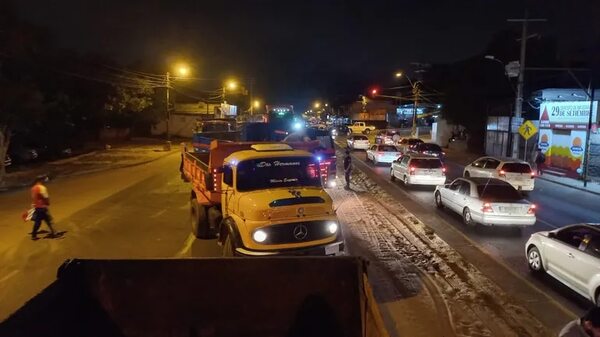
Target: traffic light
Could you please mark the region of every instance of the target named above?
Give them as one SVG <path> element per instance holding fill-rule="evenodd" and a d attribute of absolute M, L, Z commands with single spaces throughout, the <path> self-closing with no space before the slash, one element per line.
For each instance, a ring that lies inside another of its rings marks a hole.
<path fill-rule="evenodd" d="M 370 92 L 372 97 L 375 97 L 378 93 L 378 89 L 376 88 L 372 88 Z"/>

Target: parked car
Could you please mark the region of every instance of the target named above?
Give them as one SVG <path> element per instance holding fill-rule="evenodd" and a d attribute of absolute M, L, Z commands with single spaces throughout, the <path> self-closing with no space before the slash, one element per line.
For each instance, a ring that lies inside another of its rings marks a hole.
<path fill-rule="evenodd" d="M 404 138 L 400 139 L 397 145 L 398 150 L 403 153 L 408 153 L 406 152 L 412 151 L 417 144 L 424 143 L 422 139 L 416 138 Z"/>
<path fill-rule="evenodd" d="M 396 143 L 400 138 L 400 136 L 396 131 L 392 130 L 380 130 L 376 136 L 375 141 L 376 144 L 395 145 Z"/>
<path fill-rule="evenodd" d="M 361 135 L 352 135 L 347 138 L 347 145 L 349 149 L 354 150 L 367 150 L 369 147 L 369 141 L 367 136 Z"/>
<path fill-rule="evenodd" d="M 465 167 L 463 174 L 464 177 L 486 177 L 499 179 L 508 182 L 515 188 L 520 191 L 531 191 L 534 189 L 535 181 L 535 172 L 527 162 L 513 159 L 505 159 L 485 156 L 487 157 L 481 157 Z"/>
<path fill-rule="evenodd" d="M 389 145 L 385 145 L 379 144 L 381 145 L 372 145 L 366 152 L 366 159 L 372 161 L 374 165 L 378 165 L 380 163 L 391 163 L 399 158 L 401 154 L 395 146 Z"/>
<path fill-rule="evenodd" d="M 525 251 L 530 271 L 538 273 L 546 272 L 576 292 L 593 302 L 596 306 L 600 306 L 600 224 L 593 224 L 582 223 L 567 226 L 550 231 L 533 232 L 526 244 Z"/>
<path fill-rule="evenodd" d="M 22 164 L 27 163 L 34 161 L 39 158 L 38 150 L 32 147 L 22 145 L 18 144 L 13 144 L 15 145 L 10 146 L 8 151 L 11 158 L 14 163 Z"/>
<path fill-rule="evenodd" d="M 446 170 L 442 162 L 439 158 L 416 154 L 407 154 L 392 163 L 390 171 L 390 178 L 393 182 L 397 179 L 401 179 L 406 186 L 413 185 L 443 185 L 446 181 Z"/>
<path fill-rule="evenodd" d="M 440 146 L 434 143 L 417 143 L 419 144 L 415 144 L 412 148 L 412 151 L 422 154 L 427 155 L 433 156 L 442 159 L 443 161 L 445 157 L 445 153 Z"/>
<path fill-rule="evenodd" d="M 450 184 L 437 186 L 434 194 L 436 206 L 440 208 L 447 208 L 461 215 L 465 224 L 472 226 L 478 224 L 488 225 L 519 226 L 527 226 L 534 225 L 536 221 L 536 205 L 524 199 L 518 191 L 510 184 L 502 180 L 491 178 L 457 178 Z"/>

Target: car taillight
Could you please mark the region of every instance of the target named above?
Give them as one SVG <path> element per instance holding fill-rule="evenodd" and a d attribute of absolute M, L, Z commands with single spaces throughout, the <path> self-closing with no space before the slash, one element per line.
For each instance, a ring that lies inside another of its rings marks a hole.
<path fill-rule="evenodd" d="M 414 175 L 415 173 L 416 168 L 412 166 L 410 166 L 409 169 L 409 173 L 410 175 Z"/>
<path fill-rule="evenodd" d="M 536 209 L 536 205 L 535 204 L 531 204 L 529 207 L 528 212 L 526 213 L 531 214 L 535 214 Z"/>
<path fill-rule="evenodd" d="M 492 213 L 493 211 L 492 207 L 490 203 L 484 203 L 482 208 L 482 212 L 487 213 Z"/>
<path fill-rule="evenodd" d="M 444 167 L 442 167 L 442 173 L 444 176 L 446 172 L 446 168 Z"/>
<path fill-rule="evenodd" d="M 500 170 L 499 173 L 499 177 L 506 177 L 506 172 L 504 170 Z"/>
<path fill-rule="evenodd" d="M 536 175 L 535 172 L 531 171 L 530 173 L 531 179 L 534 179 Z"/>

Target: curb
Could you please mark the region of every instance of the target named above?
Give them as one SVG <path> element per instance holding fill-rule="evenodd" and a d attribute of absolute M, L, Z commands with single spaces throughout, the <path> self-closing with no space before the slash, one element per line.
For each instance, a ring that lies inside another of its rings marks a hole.
<path fill-rule="evenodd" d="M 143 161 L 124 165 L 111 166 L 103 168 L 93 169 L 82 171 L 75 172 L 70 174 L 58 175 L 54 176 L 54 179 L 58 179 L 62 178 L 78 176 L 106 171 L 116 169 L 126 168 L 138 166 L 150 163 L 166 157 L 170 155 L 176 153 L 180 153 L 175 151 L 171 151 L 167 153 L 158 157 Z M 30 186 L 30 184 L 20 184 L 4 187 L 0 187 L 0 194 L 17 190 Z"/>
<path fill-rule="evenodd" d="M 79 159 L 96 154 L 99 151 L 92 151 L 90 152 L 84 153 L 73 157 L 62 159 L 52 161 L 48 162 L 48 164 L 53 165 L 57 165 L 65 163 L 67 163 L 78 160 Z"/>
<path fill-rule="evenodd" d="M 556 184 L 575 189 L 600 196 L 600 192 L 593 191 L 582 187 L 570 185 L 569 184 L 542 177 L 538 176 L 537 179 L 539 179 Z"/>

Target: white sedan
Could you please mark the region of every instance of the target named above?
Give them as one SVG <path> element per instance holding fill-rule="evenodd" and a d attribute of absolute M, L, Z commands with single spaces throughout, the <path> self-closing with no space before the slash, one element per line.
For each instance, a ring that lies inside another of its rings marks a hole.
<path fill-rule="evenodd" d="M 593 302 L 596 306 L 600 306 L 600 224 L 574 224 L 551 231 L 543 231 L 532 234 L 525 246 L 525 251 L 530 270 L 534 272 L 546 272 L 581 295 Z"/>
<path fill-rule="evenodd" d="M 347 138 L 347 145 L 349 149 L 354 150 L 367 150 L 369 147 L 369 140 L 367 136 L 353 134 Z"/>
<path fill-rule="evenodd" d="M 457 178 L 450 184 L 437 186 L 434 194 L 436 206 L 440 208 L 446 207 L 462 215 L 464 223 L 468 225 L 482 224 L 486 225 L 525 226 L 534 225 L 536 221 L 535 211 L 537 206 L 522 198 L 521 194 L 509 184 L 501 180 L 490 178 Z"/>
<path fill-rule="evenodd" d="M 407 154 L 392 163 L 390 171 L 390 178 L 393 182 L 396 179 L 400 179 L 406 186 L 413 185 L 443 185 L 446 181 L 446 170 L 440 158 L 416 154 Z"/>
<path fill-rule="evenodd" d="M 372 161 L 374 165 L 378 165 L 380 163 L 391 163 L 398 159 L 401 155 L 401 154 L 394 145 L 385 145 L 379 144 L 381 145 L 373 145 L 366 151 L 366 155 L 367 159 Z"/>

